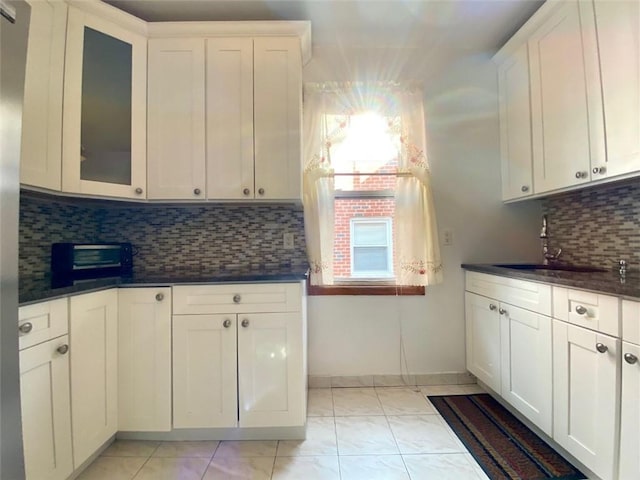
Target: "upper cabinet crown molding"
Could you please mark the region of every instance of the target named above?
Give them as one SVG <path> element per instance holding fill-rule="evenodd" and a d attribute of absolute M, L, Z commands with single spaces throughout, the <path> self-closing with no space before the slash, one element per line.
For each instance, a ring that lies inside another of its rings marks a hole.
<path fill-rule="evenodd" d="M 213 37 L 299 37 L 300 41 L 302 64 L 306 64 L 311 58 L 311 21 L 214 21 L 192 22 L 187 21 L 183 22 L 148 22 L 148 38 Z"/>
<path fill-rule="evenodd" d="M 103 20 L 112 22 L 123 28 L 140 35 L 147 36 L 148 22 L 104 2 L 100 0 L 66 0 L 67 4 L 74 7 L 82 11 L 96 16 Z"/>

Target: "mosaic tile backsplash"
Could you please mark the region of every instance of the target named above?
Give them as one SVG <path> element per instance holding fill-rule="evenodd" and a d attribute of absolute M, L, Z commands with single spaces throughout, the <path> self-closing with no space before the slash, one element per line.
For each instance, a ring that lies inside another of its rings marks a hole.
<path fill-rule="evenodd" d="M 35 276 L 40 277 L 50 272 L 50 245 L 55 242 L 94 242 L 129 241 L 139 250 L 134 259 L 134 272 L 141 275 L 152 275 L 176 272 L 189 272 L 203 274 L 225 270 L 278 267 L 304 267 L 308 265 L 305 248 L 303 214 L 301 207 L 290 205 L 171 205 L 125 205 L 115 202 L 72 203 L 53 197 L 34 197 L 25 193 L 21 195 L 19 268 L 21 277 Z M 283 233 L 294 233 L 294 249 L 283 250 Z"/>
<path fill-rule="evenodd" d="M 562 248 L 561 260 L 568 263 L 598 266 L 605 268 L 614 268 L 620 259 L 628 260 L 629 268 L 636 271 L 640 269 L 640 180 L 631 184 L 621 185 L 600 186 L 547 198 L 542 201 L 543 213 L 548 214 L 550 245 L 553 249 Z"/>

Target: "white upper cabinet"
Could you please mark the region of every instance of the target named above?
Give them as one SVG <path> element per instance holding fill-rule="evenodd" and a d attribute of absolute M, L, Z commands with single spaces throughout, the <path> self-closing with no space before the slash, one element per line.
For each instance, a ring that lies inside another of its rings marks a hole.
<path fill-rule="evenodd" d="M 536 193 L 550 191 L 590 181 L 591 165 L 599 165 L 605 161 L 603 116 L 599 81 L 598 58 L 593 7 L 592 3 L 575 1 L 557 3 L 552 15 L 545 20 L 530 37 L 528 42 L 530 55 L 531 79 L 534 182 Z"/>
<path fill-rule="evenodd" d="M 593 163 L 592 168 L 592 176 L 594 180 L 611 176 L 624 174 L 640 170 L 640 1 L 595 1 L 596 21 L 600 59 L 607 155 L 606 163 Z"/>
<path fill-rule="evenodd" d="M 501 154 L 502 168 L 502 200 L 509 200 L 528 196 L 533 193 L 532 151 L 531 138 L 531 118 L 529 76 L 529 61 L 527 44 L 523 44 L 498 67 L 500 122 Z"/>
<path fill-rule="evenodd" d="M 146 198 L 146 100 L 147 38 L 127 27 L 133 17 L 106 5 L 100 7 L 111 13 L 110 19 L 69 6 L 68 13 L 63 112 L 63 164 L 62 191 L 78 194 L 134 198 Z M 126 21 L 113 20 L 121 14 Z M 138 21 L 142 30 L 146 28 L 144 22 Z"/>
<path fill-rule="evenodd" d="M 205 156 L 205 40 L 200 38 L 180 39 L 150 39 L 148 49 L 148 199 L 179 199 L 206 200 Z"/>
<path fill-rule="evenodd" d="M 301 199 L 301 132 L 302 110 L 302 67 L 299 40 L 295 38 L 255 38 L 254 43 L 254 100 L 255 182 L 256 198 L 274 200 Z"/>
<path fill-rule="evenodd" d="M 207 97 L 207 187 L 210 197 L 221 199 L 245 199 L 254 198 L 254 99 L 253 40 L 249 38 L 213 38 L 207 40 L 207 91 L 211 92 Z"/>
<path fill-rule="evenodd" d="M 25 81 L 21 151 L 20 184 L 60 191 L 62 170 L 61 158 L 62 152 L 62 102 L 66 27 L 67 19 L 67 5 L 62 1 L 38 1 L 30 0 L 31 11 Z"/>

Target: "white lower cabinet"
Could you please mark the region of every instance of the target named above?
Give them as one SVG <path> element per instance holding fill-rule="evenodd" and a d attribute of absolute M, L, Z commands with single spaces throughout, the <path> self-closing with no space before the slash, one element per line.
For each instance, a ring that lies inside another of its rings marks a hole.
<path fill-rule="evenodd" d="M 171 431 L 171 287 L 163 288 L 134 288 L 118 289 L 118 431 Z"/>
<path fill-rule="evenodd" d="M 620 375 L 620 340 L 615 338 L 560 321 L 553 320 L 553 355 L 554 439 L 571 454 L 604 480 L 609 480 L 615 478 L 618 438 Z M 619 477 L 623 479 L 632 477 Z"/>
<path fill-rule="evenodd" d="M 303 365 L 303 325 L 300 312 L 286 313 L 256 313 L 248 315 L 238 315 L 238 359 L 239 427 L 296 426 L 303 425 L 305 421 L 306 387 Z"/>
<path fill-rule="evenodd" d="M 496 392 L 501 392 L 500 321 L 497 301 L 469 292 L 465 292 L 466 334 L 466 355 L 467 369 Z"/>
<path fill-rule="evenodd" d="M 236 315 L 218 315 L 174 315 L 173 321 L 173 428 L 190 428 L 237 427 L 237 370 Z"/>
<path fill-rule="evenodd" d="M 22 415 L 22 425 L 26 479 L 31 480 L 64 480 L 72 473 L 73 468 L 69 388 L 69 372 L 68 337 L 66 335 L 20 351 L 20 388 Z"/>
<path fill-rule="evenodd" d="M 623 361 L 622 366 L 621 416 L 619 475 L 619 480 L 640 478 L 640 362 L 640 346 L 623 341 L 622 346 Z"/>
<path fill-rule="evenodd" d="M 552 321 L 550 317 L 509 305 L 500 304 L 502 368 L 501 396 L 548 435 L 552 435 Z"/>
<path fill-rule="evenodd" d="M 173 348 L 173 428 L 295 427 L 304 426 L 306 418 L 306 334 L 304 310 L 302 302 L 303 287 L 299 284 L 245 285 L 174 287 Z M 290 303 L 283 300 L 294 297 L 294 289 L 300 301 Z M 223 307 L 229 313 L 218 313 Z M 250 313 L 242 312 L 245 307 Z"/>
<path fill-rule="evenodd" d="M 118 402 L 117 386 L 118 382 L 118 337 L 117 333 L 118 325 L 118 293 L 117 289 L 72 296 L 69 301 L 70 356 L 71 376 L 72 427 L 74 460 L 74 467 L 78 468 L 82 464 L 116 433 L 118 418 L 117 412 Z"/>

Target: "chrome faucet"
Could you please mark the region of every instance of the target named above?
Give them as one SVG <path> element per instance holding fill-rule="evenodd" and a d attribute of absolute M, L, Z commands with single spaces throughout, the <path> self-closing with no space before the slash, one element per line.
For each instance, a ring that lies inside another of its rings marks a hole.
<path fill-rule="evenodd" d="M 548 240 L 549 236 L 548 231 L 548 227 L 547 216 L 543 214 L 542 221 L 542 226 L 540 234 L 542 241 L 543 264 L 547 265 L 558 260 L 562 252 L 562 248 L 558 249 L 556 253 L 552 253 L 549 251 Z"/>

